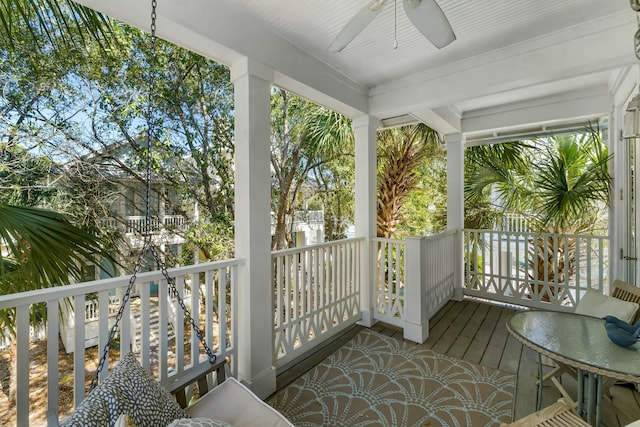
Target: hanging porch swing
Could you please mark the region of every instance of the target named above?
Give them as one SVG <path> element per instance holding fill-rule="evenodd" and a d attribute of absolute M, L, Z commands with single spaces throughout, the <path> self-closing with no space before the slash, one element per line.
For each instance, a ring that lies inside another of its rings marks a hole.
<path fill-rule="evenodd" d="M 263 402 L 247 388 L 234 378 L 226 378 L 225 359 L 219 359 L 208 344 L 204 333 L 186 305 L 181 294 L 177 289 L 175 278 L 171 277 L 162 258 L 152 242 L 150 229 L 151 219 L 150 209 L 151 189 L 151 168 L 154 131 L 153 118 L 155 83 L 154 73 L 149 72 L 146 119 L 147 125 L 146 143 L 147 147 L 145 178 L 146 190 L 145 194 L 144 241 L 117 313 L 101 355 L 87 395 L 70 417 L 63 422 L 63 426 L 135 426 L 139 427 L 176 426 L 227 426 L 231 425 L 288 427 L 293 425 L 280 414 Z M 160 268 L 168 287 L 168 293 L 176 299 L 205 351 L 209 362 L 176 376 L 176 380 L 164 388 L 141 366 L 135 354 L 122 348 L 123 355 L 117 364 L 101 382 L 100 373 L 106 368 L 109 350 L 115 339 L 138 275 L 149 251 Z M 151 10 L 150 65 L 154 68 L 155 60 L 157 0 L 151 0 Z M 189 405 L 190 390 L 193 384 L 198 385 L 199 400 Z M 210 377 L 215 372 L 216 387 L 210 390 Z"/>

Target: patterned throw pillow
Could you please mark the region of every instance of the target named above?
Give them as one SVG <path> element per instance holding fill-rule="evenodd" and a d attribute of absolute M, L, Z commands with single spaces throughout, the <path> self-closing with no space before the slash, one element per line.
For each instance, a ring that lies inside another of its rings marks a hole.
<path fill-rule="evenodd" d="M 185 418 L 176 420 L 171 423 L 168 427 L 233 427 L 224 421 L 205 418 L 195 417 L 197 418 Z"/>
<path fill-rule="evenodd" d="M 188 417 L 187 413 L 180 407 L 171 394 L 161 387 L 139 364 L 134 354 L 129 352 L 109 374 L 107 378 L 86 397 L 71 416 L 63 425 L 69 427 L 74 426 L 113 426 L 121 414 L 128 414 L 137 427 L 148 427 L 166 426 L 176 419 Z"/>

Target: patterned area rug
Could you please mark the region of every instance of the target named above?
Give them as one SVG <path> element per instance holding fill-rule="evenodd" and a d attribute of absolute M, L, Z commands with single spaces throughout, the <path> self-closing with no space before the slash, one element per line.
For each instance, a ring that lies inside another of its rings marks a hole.
<path fill-rule="evenodd" d="M 495 426 L 511 420 L 515 381 L 515 375 L 475 365 L 439 354 L 365 329 L 325 360 L 267 401 L 298 427 L 325 426 L 461 426 Z"/>

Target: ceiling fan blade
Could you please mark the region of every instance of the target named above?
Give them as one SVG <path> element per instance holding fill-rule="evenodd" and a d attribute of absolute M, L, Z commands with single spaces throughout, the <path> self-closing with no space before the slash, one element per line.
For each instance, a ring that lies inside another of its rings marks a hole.
<path fill-rule="evenodd" d="M 432 43 L 439 49 L 445 47 L 456 39 L 454 32 L 447 18 L 435 0 L 403 0 L 404 8 L 408 17 L 415 27 Z"/>
<path fill-rule="evenodd" d="M 366 27 L 377 15 L 381 10 L 388 0 L 373 0 L 356 14 L 345 26 L 335 38 L 328 48 L 328 51 L 333 52 L 340 52 L 362 31 L 366 28 Z"/>

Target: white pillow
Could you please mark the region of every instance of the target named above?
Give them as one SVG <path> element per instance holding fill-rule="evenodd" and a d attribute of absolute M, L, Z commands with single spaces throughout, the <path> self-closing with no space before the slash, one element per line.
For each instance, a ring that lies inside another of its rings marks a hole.
<path fill-rule="evenodd" d="M 640 305 L 636 303 L 620 300 L 620 299 L 604 295 L 592 290 L 588 290 L 576 307 L 575 313 L 601 318 L 608 315 L 614 316 L 628 323 L 632 321 Z"/>

